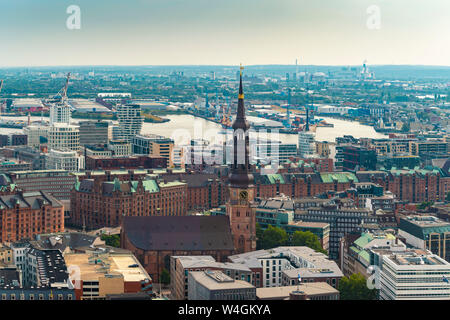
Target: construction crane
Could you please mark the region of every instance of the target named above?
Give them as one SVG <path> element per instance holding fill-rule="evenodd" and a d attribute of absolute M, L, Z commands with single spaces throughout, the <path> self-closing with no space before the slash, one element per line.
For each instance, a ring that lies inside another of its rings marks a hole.
<path fill-rule="evenodd" d="M 62 103 L 66 102 L 67 98 L 67 91 L 69 83 L 71 73 L 69 72 L 67 75 L 65 84 L 63 88 L 52 98 L 56 100 L 58 100 Z M 60 97 L 59 99 L 57 98 Z"/>
<path fill-rule="evenodd" d="M 287 115 L 286 124 L 285 124 L 287 128 L 291 128 L 290 115 L 291 96 L 291 90 L 292 89 L 288 88 L 288 93 L 287 110 Z"/>
<path fill-rule="evenodd" d="M 0 80 L 0 95 L 2 90 L 3 84 L 3 80 Z M 0 102 L 0 115 L 1 115 L 3 104 L 4 103 Z"/>

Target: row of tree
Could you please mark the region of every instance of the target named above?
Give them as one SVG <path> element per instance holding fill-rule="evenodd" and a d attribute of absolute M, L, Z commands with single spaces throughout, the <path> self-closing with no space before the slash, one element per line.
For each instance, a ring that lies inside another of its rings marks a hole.
<path fill-rule="evenodd" d="M 306 246 L 314 250 L 322 253 L 327 254 L 327 251 L 323 249 L 320 242 L 318 236 L 309 231 L 295 231 L 290 237 L 285 230 L 279 227 L 276 227 L 269 225 L 266 230 L 262 230 L 261 226 L 257 223 L 256 227 L 257 245 L 257 249 L 270 249 L 281 246 Z"/>

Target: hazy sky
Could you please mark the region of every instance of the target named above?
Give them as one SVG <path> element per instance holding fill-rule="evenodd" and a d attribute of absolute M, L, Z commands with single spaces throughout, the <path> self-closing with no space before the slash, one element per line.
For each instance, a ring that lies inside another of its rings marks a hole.
<path fill-rule="evenodd" d="M 233 65 L 244 64 L 294 64 L 297 57 L 300 64 L 333 65 L 360 65 L 366 58 L 369 64 L 407 64 L 450 65 L 450 0 L 69 0 L 0 0 L 0 66 L 87 65 L 144 65 L 215 64 Z M 81 30 L 69 30 L 66 26 L 67 15 L 66 10 L 69 5 L 78 5 L 81 10 Z M 375 15 L 366 11 L 375 4 L 380 10 L 380 29 L 372 29 L 367 26 L 368 20 Z"/>

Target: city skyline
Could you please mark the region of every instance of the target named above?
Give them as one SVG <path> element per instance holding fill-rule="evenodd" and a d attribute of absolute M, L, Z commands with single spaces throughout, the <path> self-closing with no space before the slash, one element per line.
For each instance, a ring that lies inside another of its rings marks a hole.
<path fill-rule="evenodd" d="M 12 2 L 0 0 L 0 36 L 6 49 L 0 51 L 0 67 L 31 66 L 81 66 L 202 65 L 293 65 L 298 58 L 298 65 L 361 65 L 366 59 L 369 65 L 420 65 L 449 66 L 450 47 L 449 34 L 450 24 L 444 13 L 450 9 L 450 2 L 443 0 L 429 2 L 400 0 L 395 2 L 346 0 L 338 2 L 326 0 L 316 3 L 304 1 L 281 0 L 276 2 L 267 0 L 241 2 L 234 0 L 226 2 L 197 0 L 186 3 L 178 0 L 164 1 L 131 0 L 126 3 L 115 1 L 98 1 L 94 3 L 83 0 L 72 3 L 68 1 L 55 2 L 46 0 L 37 3 L 27 0 Z M 66 9 L 75 4 L 80 8 L 80 29 L 69 30 L 67 23 L 71 15 Z"/>

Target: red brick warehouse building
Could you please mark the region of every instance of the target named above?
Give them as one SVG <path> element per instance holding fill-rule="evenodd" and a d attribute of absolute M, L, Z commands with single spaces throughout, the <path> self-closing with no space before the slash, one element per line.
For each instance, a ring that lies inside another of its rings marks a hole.
<path fill-rule="evenodd" d="M 52 196 L 42 191 L 29 192 L 25 192 L 10 187 L 0 192 L 0 242 L 14 242 L 23 239 L 29 239 L 38 234 L 60 232 L 64 232 L 64 208 L 61 202 Z"/>
<path fill-rule="evenodd" d="M 76 183 L 74 188 L 71 193 L 71 207 L 70 218 L 73 225 L 93 229 L 105 227 L 116 227 L 121 225 L 122 218 L 125 216 L 180 216 L 186 214 L 186 204 L 187 184 L 178 181 L 166 183 L 152 179 L 120 181 L 117 177 L 112 181 L 103 181 L 102 177 L 91 179 L 86 179 Z"/>

